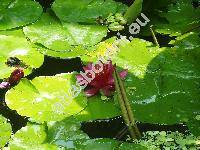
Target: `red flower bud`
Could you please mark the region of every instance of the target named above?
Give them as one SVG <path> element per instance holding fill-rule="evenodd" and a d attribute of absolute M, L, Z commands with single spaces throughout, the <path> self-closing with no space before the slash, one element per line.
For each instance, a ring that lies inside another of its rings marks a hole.
<path fill-rule="evenodd" d="M 24 73 L 22 69 L 15 69 L 12 73 L 9 79 L 9 83 L 12 85 L 17 84 L 20 80 L 20 79 L 24 77 Z"/>

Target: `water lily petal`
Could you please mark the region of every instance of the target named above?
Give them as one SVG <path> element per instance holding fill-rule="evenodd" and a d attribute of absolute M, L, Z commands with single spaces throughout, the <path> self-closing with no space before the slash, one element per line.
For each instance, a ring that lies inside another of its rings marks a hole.
<path fill-rule="evenodd" d="M 127 69 L 122 71 L 119 73 L 119 75 L 121 79 L 125 79 L 126 75 L 127 77 L 128 71 Z"/>
<path fill-rule="evenodd" d="M 114 69 L 116 66 L 117 65 L 113 65 L 111 60 L 110 60 L 105 63 L 103 63 L 103 70 L 100 72 L 96 73 L 94 79 L 90 82 L 89 83 L 86 90 L 85 89 L 85 94 L 88 96 L 92 96 L 96 94 L 100 91 L 101 91 L 103 95 L 107 96 L 111 96 L 115 90 L 114 80 L 113 75 Z M 83 69 L 86 71 L 94 69 L 92 68 L 93 64 L 91 63 L 87 64 L 89 65 L 83 67 Z M 121 78 L 124 79 L 129 71 L 125 70 L 119 73 Z M 77 80 L 79 81 L 83 79 L 84 77 L 80 74 L 78 75 L 77 76 Z"/>
<path fill-rule="evenodd" d="M 92 63 L 90 63 L 86 66 L 83 66 L 84 71 L 88 70 L 92 70 Z"/>
<path fill-rule="evenodd" d="M 77 74 L 79 75 L 76 75 L 76 79 L 79 81 L 83 79 L 84 79 L 82 75 L 81 74 Z"/>
<path fill-rule="evenodd" d="M 6 89 L 10 87 L 10 83 L 8 82 L 3 82 L 1 83 L 0 84 L 0 89 Z"/>

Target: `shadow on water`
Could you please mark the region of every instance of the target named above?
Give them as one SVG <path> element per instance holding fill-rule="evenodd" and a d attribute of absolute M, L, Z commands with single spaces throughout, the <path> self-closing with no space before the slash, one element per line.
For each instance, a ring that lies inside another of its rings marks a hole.
<path fill-rule="evenodd" d="M 27 76 L 28 79 L 32 79 L 38 76 L 51 76 L 62 73 L 67 73 L 71 72 L 76 71 L 78 72 L 82 70 L 82 64 L 80 58 L 66 59 L 62 59 L 56 58 L 45 56 L 43 65 L 39 68 L 33 71 L 33 73 Z"/>
<path fill-rule="evenodd" d="M 109 120 L 98 120 L 90 122 L 83 122 L 82 125 L 81 130 L 88 134 L 89 137 L 92 138 L 115 138 L 121 140 L 126 140 L 129 134 L 123 119 L 122 117 L 117 117 Z M 182 133 L 187 133 L 188 131 L 188 130 L 187 126 L 183 124 L 167 125 L 152 124 L 144 123 L 137 123 L 137 125 L 141 133 L 148 131 L 164 131 L 173 132 L 178 131 Z"/>

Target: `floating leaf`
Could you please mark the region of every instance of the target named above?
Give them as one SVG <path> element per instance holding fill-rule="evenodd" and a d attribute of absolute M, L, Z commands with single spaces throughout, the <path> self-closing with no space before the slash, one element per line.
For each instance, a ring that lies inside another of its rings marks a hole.
<path fill-rule="evenodd" d="M 106 101 L 101 100 L 100 96 L 98 95 L 99 96 L 95 96 L 88 98 L 88 102 L 87 106 L 81 113 L 76 115 L 75 117 L 79 120 L 82 121 L 86 121 L 100 119 L 107 119 L 115 117 L 121 115 L 120 110 L 117 105 L 116 107 L 113 103 L 113 99 L 108 99 L 110 100 Z"/>
<path fill-rule="evenodd" d="M 24 127 L 15 133 L 10 142 L 8 147 L 11 149 L 18 150 L 36 149 L 44 150 L 48 149 L 55 150 L 59 149 L 56 145 L 50 144 L 45 144 L 44 142 L 46 138 L 45 126 L 41 125 L 32 125 L 30 124 L 25 127 Z"/>
<path fill-rule="evenodd" d="M 39 21 L 32 25 L 24 27 L 23 30 L 26 36 L 27 37 L 34 43 L 41 44 L 47 48 L 49 49 L 41 48 L 42 52 L 48 55 L 53 56 L 63 57 L 67 56 L 69 57 L 78 56 L 86 53 L 86 47 L 92 46 L 96 44 L 101 41 L 103 37 L 107 36 L 107 27 L 98 25 L 82 25 L 66 23 L 62 26 L 58 20 L 53 16 L 48 13 L 44 14 L 43 15 Z"/>
<path fill-rule="evenodd" d="M 83 140 L 75 141 L 71 143 L 71 147 L 67 147 L 67 148 L 71 148 L 85 150 L 93 149 L 98 150 L 114 150 L 112 149 L 127 150 L 133 149 L 140 150 L 146 150 L 146 147 L 139 145 L 141 144 L 129 143 L 122 143 L 118 141 L 110 139 L 109 139 L 103 138 L 105 139 L 99 139 Z"/>
<path fill-rule="evenodd" d="M 10 123 L 8 123 L 7 119 L 0 115 L 0 148 L 4 147 L 6 143 L 7 143 L 10 138 L 12 130 Z"/>
<path fill-rule="evenodd" d="M 81 60 L 86 64 L 89 62 L 97 62 L 101 59 L 99 58 L 104 58 L 106 59 L 111 55 L 116 53 L 117 51 L 116 47 L 113 47 L 114 44 L 112 44 L 116 41 L 116 37 L 113 37 L 108 39 L 104 41 L 103 41 L 98 44 L 94 46 L 89 49 L 88 49 L 87 53 L 84 54 L 86 55 L 81 56 Z"/>
<path fill-rule="evenodd" d="M 36 21 L 41 15 L 43 10 L 42 11 L 42 7 L 38 4 L 40 3 L 30 0 L 3 0 L 3 4 L 1 1 L 0 8 L 0 30 L 4 30 L 18 27 L 26 25 Z"/>
<path fill-rule="evenodd" d="M 73 148 L 77 149 L 86 150 L 92 149 L 99 150 L 112 150 L 116 148 L 118 148 L 116 147 L 120 144 L 116 141 L 111 139 L 94 139 L 92 140 L 84 140 L 76 141 L 74 142 L 74 146 Z M 68 147 L 71 148 L 72 148 L 72 147 Z"/>
<path fill-rule="evenodd" d="M 158 27 L 156 31 L 160 33 L 169 34 L 172 36 L 176 36 L 196 28 L 196 27 L 200 26 L 200 21 L 199 23 L 200 17 L 200 9 L 195 9 L 192 4 L 192 0 L 178 0 L 176 3 L 176 5 L 171 4 L 168 9 L 169 9 L 167 13 L 162 12 L 160 15 L 161 17 L 165 17 L 167 19 L 168 23 L 164 24 L 154 24 Z"/>
<path fill-rule="evenodd" d="M 10 57 L 16 57 L 21 61 L 28 67 L 24 68 L 25 70 L 25 75 L 26 75 L 30 74 L 33 68 L 37 68 L 41 66 L 44 60 L 44 56 L 38 52 L 36 48 L 32 47 L 32 45 L 23 37 L 20 36 L 22 35 L 17 36 L 5 35 L 0 35 L 0 44 L 1 42 L 0 49 L 0 79 L 6 78 L 10 76 L 11 72 L 16 68 L 13 66 L 8 66 L 6 63 Z M 10 34 L 12 33 L 8 33 L 6 34 Z"/>
<path fill-rule="evenodd" d="M 196 59 L 198 52 L 194 50 L 187 50 L 188 47 L 184 49 L 180 48 L 164 48 L 160 49 L 155 47 L 152 47 L 150 43 L 141 40 L 135 39 L 128 45 L 122 48 L 115 59 L 114 59 L 119 67 L 126 68 L 129 70 L 129 77 L 127 78 L 125 83 L 128 91 L 129 98 L 132 102 L 133 108 L 135 112 L 136 118 L 140 121 L 152 123 L 165 123 L 170 124 L 187 121 L 193 113 L 198 110 L 200 104 L 198 100 L 200 96 L 198 91 L 199 83 L 199 76 L 200 74 L 198 64 Z"/>
<path fill-rule="evenodd" d="M 84 140 L 82 139 L 88 140 L 89 138 L 84 132 L 80 130 L 81 126 L 80 122 L 79 122 L 75 119 L 71 117 L 70 117 L 58 122 L 49 122 L 48 125 L 48 131 L 47 142 L 49 143 L 53 143 L 59 146 L 67 147 L 70 146 L 73 141 L 78 140 Z"/>
<path fill-rule="evenodd" d="M 196 136 L 200 136 L 200 114 L 196 115 L 194 115 L 192 119 L 191 117 L 190 119 L 187 123 L 187 125 L 192 134 Z"/>
<path fill-rule="evenodd" d="M 60 18 L 61 22 L 76 22 L 81 23 L 96 24 L 96 21 L 99 16 L 105 18 L 111 13 L 123 12 L 127 7 L 124 5 L 118 2 L 116 2 L 112 0 L 83 0 L 85 1 L 80 0 L 72 1 L 60 0 L 56 0 L 53 5 L 53 9 L 58 17 Z"/>
<path fill-rule="evenodd" d="M 78 113 L 85 108 L 87 104 L 86 98 L 82 93 L 78 93 L 77 97 L 73 96 L 78 92 L 79 86 L 76 85 L 76 80 L 73 74 L 64 74 L 64 75 L 48 77 L 38 77 L 30 81 L 26 79 L 22 79 L 20 83 L 15 87 L 7 92 L 6 95 L 5 100 L 9 108 L 16 110 L 20 115 L 29 117 L 33 120 L 38 122 L 49 121 L 58 121 L 63 119 L 66 117 L 74 115 Z"/>

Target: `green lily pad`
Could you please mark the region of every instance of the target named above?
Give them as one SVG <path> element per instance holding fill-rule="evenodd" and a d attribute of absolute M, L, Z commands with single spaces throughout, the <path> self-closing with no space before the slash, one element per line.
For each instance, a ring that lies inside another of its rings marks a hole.
<path fill-rule="evenodd" d="M 160 49 L 152 46 L 144 41 L 135 39 L 127 46 L 123 47 L 114 60 L 120 68 L 127 68 L 129 71 L 129 75 L 126 79 L 125 83 L 129 99 L 131 101 L 134 112 L 136 117 L 139 121 L 153 123 L 161 123 L 172 124 L 182 122 L 187 122 L 193 113 L 199 110 L 200 104 L 198 99 L 200 98 L 199 87 L 199 78 L 200 74 L 199 69 L 199 64 L 197 58 L 199 53 L 197 49 L 191 49 L 188 46 L 184 48 L 179 45 L 177 45 L 178 48 L 164 48 Z M 184 40 L 181 42 L 184 43 Z"/>
<path fill-rule="evenodd" d="M 85 150 L 93 149 L 98 150 L 114 150 L 112 149 L 127 150 L 133 149 L 140 150 L 146 150 L 147 148 L 143 146 L 139 145 L 141 144 L 129 143 L 123 143 L 116 140 L 103 138 L 101 139 L 97 139 L 83 140 L 75 141 L 71 143 L 71 147 L 70 146 L 66 148 L 70 148 Z"/>
<path fill-rule="evenodd" d="M 42 52 L 48 55 L 52 56 L 65 57 L 65 56 L 72 57 L 76 54 L 76 56 L 87 53 L 86 52 L 85 48 L 91 46 L 95 45 L 101 41 L 107 34 L 107 27 L 98 25 L 83 25 L 66 23 L 62 25 L 60 23 L 55 16 L 54 16 L 49 13 L 44 13 L 39 21 L 35 23 L 32 25 L 24 27 L 23 30 L 26 36 L 27 37 L 34 43 L 41 44 L 47 48 L 48 49 L 41 49 Z"/>
<path fill-rule="evenodd" d="M 0 148 L 4 147 L 6 143 L 7 143 L 10 138 L 12 130 L 10 123 L 8 123 L 7 119 L 0 115 Z"/>
<path fill-rule="evenodd" d="M 4 30 L 18 27 L 26 25 L 36 21 L 41 15 L 43 10 L 39 3 L 31 0 L 3 0 L 3 4 L 1 1 L 0 8 L 0 30 Z"/>
<path fill-rule="evenodd" d="M 78 114 L 75 116 L 78 120 L 83 121 L 87 121 L 99 119 L 107 119 L 115 117 L 121 115 L 120 110 L 117 105 L 116 107 L 113 103 L 113 99 L 112 98 L 107 100 L 108 101 L 104 101 L 100 98 L 99 94 L 98 96 L 94 96 L 90 98 L 88 98 L 88 103 L 86 108 Z"/>
<path fill-rule="evenodd" d="M 55 145 L 46 143 L 43 142 L 46 140 L 46 135 L 47 137 L 45 130 L 45 126 L 43 125 L 32 125 L 30 124 L 25 127 L 24 127 L 15 133 L 10 141 L 8 146 L 10 149 L 19 150 L 36 149 L 45 150 L 47 149 L 56 150 L 60 149 Z"/>
<path fill-rule="evenodd" d="M 107 58 L 109 57 L 110 59 L 110 55 L 115 54 L 117 51 L 118 50 L 114 47 L 112 46 L 115 44 L 112 44 L 116 41 L 116 37 L 113 37 L 108 39 L 104 41 L 103 41 L 96 45 L 88 49 L 87 53 L 84 53 L 86 54 L 81 56 L 81 60 L 85 63 L 86 66 L 88 62 L 98 62 L 100 58 L 108 59 Z"/>
<path fill-rule="evenodd" d="M 41 66 L 42 65 L 44 60 L 44 56 L 38 52 L 36 48 L 32 47 L 33 46 L 29 43 L 28 42 L 25 37 L 21 37 L 21 35 L 17 36 L 13 35 L 13 36 L 8 34 L 12 34 L 11 33 L 7 33 L 8 35 L 0 35 L 0 44 L 1 42 L 0 49 L 0 79 L 6 78 L 10 76 L 11 72 L 15 69 L 15 67 L 9 66 L 6 64 L 7 60 L 11 57 L 16 57 L 24 63 L 27 67 L 25 69 L 24 67 L 25 75 L 27 75 L 31 73 L 33 68 L 37 68 Z"/>
<path fill-rule="evenodd" d="M 111 13 L 124 12 L 124 11 L 127 7 L 127 6 L 121 3 L 113 1 L 114 0 L 83 0 L 85 1 L 79 0 L 74 1 L 70 0 L 69 1 L 63 0 L 57 0 L 54 2 L 52 7 L 58 17 L 60 18 L 61 22 L 76 22 L 81 23 L 96 24 L 96 21 L 99 16 L 105 18 Z"/>
<path fill-rule="evenodd" d="M 69 147 L 73 141 L 80 140 L 87 140 L 90 138 L 86 135 L 88 134 L 82 133 L 84 132 L 80 130 L 81 126 L 80 122 L 73 118 L 74 117 L 70 117 L 58 122 L 48 122 L 48 134 L 46 142 L 55 144 L 56 145 L 64 147 Z"/>
<path fill-rule="evenodd" d="M 87 53 L 88 48 L 80 46 L 70 47 L 73 49 L 69 50 L 57 51 L 46 48 L 42 46 L 36 45 L 34 46 L 36 46 L 38 51 L 44 55 L 46 55 L 52 57 L 63 59 L 68 59 L 76 57 L 80 57 L 84 56 L 85 53 Z"/>
<path fill-rule="evenodd" d="M 196 136 L 200 136 L 200 113 L 199 113 L 195 115 L 191 118 L 189 120 L 187 123 L 187 125 L 191 133 Z"/>
<path fill-rule="evenodd" d="M 31 120 L 38 122 L 51 121 L 57 121 L 62 120 L 67 117 L 74 115 L 78 113 L 85 108 L 87 104 L 87 100 L 83 93 L 79 93 L 74 89 L 80 87 L 76 86 L 76 81 L 73 73 L 71 74 L 65 74 L 56 76 L 48 77 L 38 77 L 30 81 L 26 79 L 22 79 L 18 85 L 10 90 L 6 94 L 5 101 L 10 109 L 15 110 L 21 115 L 24 116 L 31 117 Z M 76 91 L 79 94 L 75 97 Z"/>
<path fill-rule="evenodd" d="M 117 141 L 110 139 L 93 139 L 89 140 L 82 140 L 76 141 L 72 144 L 74 144 L 74 148 L 76 149 L 87 150 L 91 149 L 100 150 L 112 150 L 116 148 L 117 148 L 118 144 L 119 145 L 118 141 Z"/>
<path fill-rule="evenodd" d="M 200 9 L 195 9 L 192 4 L 192 0 L 178 0 L 176 3 L 176 5 L 171 4 L 168 9 L 169 9 L 168 12 L 161 12 L 160 15 L 161 17 L 165 17 L 167 19 L 168 23 L 164 24 L 155 24 L 157 27 L 156 31 L 160 33 L 169 34 L 172 36 L 175 36 L 180 35 L 191 30 L 192 29 L 194 29 L 200 25 Z"/>

